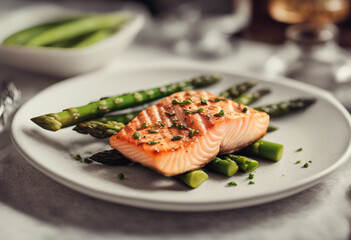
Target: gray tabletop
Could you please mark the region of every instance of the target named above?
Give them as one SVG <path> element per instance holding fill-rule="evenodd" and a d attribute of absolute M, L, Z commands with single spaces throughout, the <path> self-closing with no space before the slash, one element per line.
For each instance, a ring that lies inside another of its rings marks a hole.
<path fill-rule="evenodd" d="M 9 128 L 0 135 L 0 239 L 155 239 L 264 239 L 349 239 L 350 234 L 351 210 L 351 179 L 349 175 L 351 168 L 350 161 L 341 168 L 327 177 L 320 183 L 309 189 L 285 199 L 261 205 L 239 209 L 211 212 L 183 213 L 148 210 L 130 207 L 98 200 L 74 191 L 54 181 L 31 166 L 16 150 L 10 141 Z M 239 50 L 227 58 L 211 62 L 207 61 L 201 63 L 225 69 L 250 69 L 256 64 L 263 61 L 270 54 L 274 51 L 274 47 L 255 43 L 242 41 Z M 11 79 L 23 93 L 22 104 L 43 89 L 63 79 L 23 71 L 0 65 L 0 81 Z M 175 57 L 170 53 L 156 47 L 147 47 L 140 44 L 135 44 L 120 57 L 108 64 L 105 68 L 123 68 L 132 64 L 142 64 L 152 55 L 155 63 L 160 62 L 192 61 L 181 57 Z M 255 51 L 255 59 L 248 59 L 249 51 Z"/>

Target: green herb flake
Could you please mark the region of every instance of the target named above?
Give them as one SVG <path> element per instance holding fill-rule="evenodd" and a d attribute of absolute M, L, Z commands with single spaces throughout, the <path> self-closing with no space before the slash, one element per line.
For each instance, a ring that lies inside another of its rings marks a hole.
<path fill-rule="evenodd" d="M 299 152 L 303 150 L 304 149 L 300 147 L 300 148 L 297 149 L 296 152 Z"/>
<path fill-rule="evenodd" d="M 88 158 L 84 158 L 84 163 L 91 164 L 93 161 L 92 160 Z"/>
<path fill-rule="evenodd" d="M 182 129 L 186 129 L 187 127 L 187 125 L 185 125 L 177 124 L 176 126 L 179 130 Z"/>
<path fill-rule="evenodd" d="M 166 115 L 170 117 L 173 116 L 175 116 L 175 113 L 165 112 Z"/>
<path fill-rule="evenodd" d="M 224 110 L 220 110 L 217 114 L 214 115 L 217 117 L 221 117 L 225 116 L 225 114 Z"/>
<path fill-rule="evenodd" d="M 73 158 L 74 159 L 78 161 L 83 162 L 83 158 L 78 154 L 79 155 L 74 155 Z"/>
<path fill-rule="evenodd" d="M 299 160 L 294 163 L 297 164 L 301 163 L 301 160 Z"/>
<path fill-rule="evenodd" d="M 157 141 L 151 141 L 146 143 L 149 145 L 154 145 L 160 143 Z"/>
<path fill-rule="evenodd" d="M 249 173 L 249 174 L 248 178 L 251 179 L 255 178 L 254 177 L 254 174 L 253 173 Z"/>
<path fill-rule="evenodd" d="M 190 129 L 189 132 L 189 138 L 192 138 L 193 137 L 195 133 L 199 133 L 199 131 L 195 129 Z"/>
<path fill-rule="evenodd" d="M 147 131 L 150 133 L 158 133 L 159 131 L 158 130 L 150 129 Z"/>
<path fill-rule="evenodd" d="M 237 183 L 233 181 L 229 182 L 226 184 L 229 186 L 237 186 Z"/>
<path fill-rule="evenodd" d="M 243 113 L 246 113 L 248 109 L 245 107 L 244 106 Z"/>
<path fill-rule="evenodd" d="M 206 104 L 208 103 L 206 99 L 201 98 L 201 101 L 198 102 L 198 104 L 204 105 L 208 105 Z"/>
<path fill-rule="evenodd" d="M 145 123 L 141 124 L 141 125 L 139 129 L 147 128 L 149 125 L 148 123 Z"/>
<path fill-rule="evenodd" d="M 308 168 L 309 166 L 308 162 L 307 164 L 306 162 L 303 166 L 303 168 Z"/>
<path fill-rule="evenodd" d="M 120 180 L 124 180 L 125 177 L 123 173 L 119 173 L 117 176 L 118 179 Z"/>
<path fill-rule="evenodd" d="M 182 139 L 184 137 L 181 135 L 175 135 L 177 136 L 173 136 L 171 140 L 174 141 Z"/>
<path fill-rule="evenodd" d="M 251 185 L 256 183 L 252 181 L 251 181 L 248 183 Z"/>
<path fill-rule="evenodd" d="M 312 163 L 312 160 L 307 161 L 310 163 Z"/>
<path fill-rule="evenodd" d="M 192 103 L 192 99 L 188 99 L 183 101 L 181 101 L 174 99 L 172 102 L 173 105 L 178 105 L 176 104 L 182 105 L 186 105 Z"/>
<path fill-rule="evenodd" d="M 138 140 L 140 137 L 140 133 L 139 132 L 135 132 L 133 135 L 136 140 Z"/>

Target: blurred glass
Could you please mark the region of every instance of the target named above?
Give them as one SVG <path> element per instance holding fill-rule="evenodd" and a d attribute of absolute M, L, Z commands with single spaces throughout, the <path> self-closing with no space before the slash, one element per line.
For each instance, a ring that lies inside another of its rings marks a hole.
<path fill-rule="evenodd" d="M 232 49 L 232 44 L 230 40 L 231 35 L 243 29 L 248 23 L 250 18 L 251 0 L 227 0 L 207 1 L 203 0 L 193 1 L 184 1 L 163 0 L 162 3 L 164 7 L 160 9 L 154 21 L 154 31 L 149 31 L 151 40 L 157 38 L 157 41 L 170 48 L 179 54 L 192 57 L 211 58 L 218 58 L 230 53 Z"/>
<path fill-rule="evenodd" d="M 336 39 L 338 36 L 338 29 L 334 23 L 344 20 L 349 14 L 349 0 L 270 0 L 268 6 L 269 14 L 276 20 L 284 23 L 293 24 L 286 31 L 286 43 L 272 56 L 267 61 L 263 66 L 263 70 L 266 74 L 275 75 L 284 75 L 328 90 L 334 93 L 344 105 L 351 110 L 351 72 L 350 55 L 336 44 Z"/>

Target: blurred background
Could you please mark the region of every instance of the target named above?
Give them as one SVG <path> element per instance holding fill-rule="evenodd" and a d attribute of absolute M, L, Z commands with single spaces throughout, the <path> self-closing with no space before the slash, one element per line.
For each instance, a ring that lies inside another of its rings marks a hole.
<path fill-rule="evenodd" d="M 144 54 L 152 54 L 150 61 L 155 61 L 165 56 L 175 58 L 230 66 L 234 69 L 242 68 L 270 76 L 285 76 L 317 86 L 332 92 L 350 111 L 351 107 L 351 51 L 351 33 L 350 0 L 218 0 L 214 1 L 202 0 L 142 0 L 128 1 L 106 0 L 88 0 L 16 1 L 2 0 L 0 4 L 0 14 L 5 15 L 14 10 L 36 4 L 54 4 L 73 9 L 102 12 L 122 9 L 126 9 L 137 12 L 145 17 L 146 22 L 142 30 L 132 48 L 126 51 L 134 56 L 148 48 L 149 52 Z"/>

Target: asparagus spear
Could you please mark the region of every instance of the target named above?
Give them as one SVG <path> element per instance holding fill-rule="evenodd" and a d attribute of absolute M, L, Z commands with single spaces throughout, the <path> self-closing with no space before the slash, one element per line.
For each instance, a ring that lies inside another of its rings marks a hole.
<path fill-rule="evenodd" d="M 192 188 L 196 188 L 202 184 L 202 183 L 208 179 L 208 176 L 204 171 L 200 170 L 194 170 L 192 171 L 178 175 L 175 176 L 175 177 L 187 185 Z"/>
<path fill-rule="evenodd" d="M 105 123 L 96 121 L 89 121 L 87 122 L 79 123 L 72 129 L 75 131 L 82 134 L 89 134 L 94 137 L 99 138 L 106 138 L 115 135 L 126 126 L 122 123 L 113 121 L 109 121 Z"/>
<path fill-rule="evenodd" d="M 96 153 L 88 158 L 92 160 L 106 165 L 114 166 L 127 165 L 131 163 L 133 163 L 132 162 L 124 157 L 115 150 L 113 149 L 111 150 L 106 150 L 102 152 Z M 208 176 L 204 171 L 200 170 L 196 170 L 178 175 L 175 176 L 175 178 L 181 181 L 190 187 L 195 188 L 196 188 L 200 185 L 206 180 L 208 179 Z"/>
<path fill-rule="evenodd" d="M 74 125 L 81 122 L 100 117 L 109 112 L 115 111 L 137 106 L 169 95 L 176 92 L 191 88 L 197 88 L 207 86 L 215 83 L 222 79 L 218 76 L 210 75 L 206 75 L 193 78 L 187 81 L 168 85 L 163 87 L 150 89 L 145 91 L 140 91 L 133 93 L 126 94 L 114 97 L 105 98 L 95 102 L 90 103 L 86 105 L 74 108 L 70 108 L 58 113 L 52 113 L 36 117 L 31 119 L 36 124 L 45 129 L 52 131 L 56 131 L 62 128 Z"/>
<path fill-rule="evenodd" d="M 246 92 L 250 89 L 256 85 L 257 85 L 257 82 L 255 81 L 248 81 L 234 86 L 220 93 L 220 96 L 228 98 L 236 98 L 240 96 L 242 94 Z"/>
<path fill-rule="evenodd" d="M 206 167 L 207 168 L 211 170 L 222 174 L 229 177 L 234 175 L 238 170 L 238 165 L 232 160 L 228 157 L 224 157 L 223 159 L 218 157 L 216 157 L 216 158 L 207 164 Z"/>
<path fill-rule="evenodd" d="M 277 162 L 281 159 L 284 151 L 284 146 L 280 144 L 266 141 L 264 140 L 258 140 L 249 146 L 239 151 L 245 154 L 246 154 L 263 158 L 269 160 Z"/>
<path fill-rule="evenodd" d="M 267 132 L 273 132 L 277 130 L 278 130 L 278 128 L 272 125 L 269 125 L 267 129 Z"/>
<path fill-rule="evenodd" d="M 94 16 L 86 17 L 82 18 L 59 25 L 41 33 L 35 36 L 26 43 L 26 46 L 43 46 L 66 40 L 73 39 L 79 36 L 99 30 L 104 29 L 112 29 L 117 28 L 121 25 L 125 23 L 129 20 L 129 16 L 125 14 L 110 14 L 106 15 Z"/>
<path fill-rule="evenodd" d="M 127 165 L 131 163 L 131 161 L 126 158 L 120 154 L 120 153 L 113 149 L 111 150 L 107 150 L 100 152 L 97 153 L 89 157 L 89 159 L 93 160 L 93 161 L 101 163 L 105 165 L 117 166 L 122 165 Z"/>
<path fill-rule="evenodd" d="M 32 27 L 25 29 L 10 36 L 5 39 L 2 44 L 4 45 L 15 46 L 23 45 L 35 36 L 42 33 L 42 32 L 46 31 L 51 28 L 58 25 L 58 23 L 47 23 L 49 24 L 45 24 Z"/>
<path fill-rule="evenodd" d="M 315 98 L 299 98 L 291 100 L 279 102 L 281 103 L 267 105 L 255 108 L 256 110 L 265 112 L 271 116 L 272 117 L 278 116 L 295 111 L 304 109 L 308 107 L 313 104 L 316 100 Z"/>
<path fill-rule="evenodd" d="M 227 157 L 234 161 L 235 161 L 239 168 L 241 170 L 245 172 L 250 172 L 254 170 L 258 167 L 259 167 L 259 162 L 257 161 L 244 156 L 236 155 L 232 154 L 228 154 L 223 157 Z"/>
<path fill-rule="evenodd" d="M 248 105 L 254 102 L 263 96 L 269 94 L 270 92 L 270 90 L 268 89 L 262 89 L 255 92 L 252 92 L 244 94 L 241 95 L 236 98 L 233 99 L 233 101 L 234 101 L 241 104 Z"/>
<path fill-rule="evenodd" d="M 94 44 L 112 35 L 112 31 L 107 29 L 104 29 L 94 32 L 77 43 L 74 45 L 70 47 L 74 48 L 83 48 Z"/>
<path fill-rule="evenodd" d="M 105 123 L 109 121 L 113 121 L 125 124 L 127 124 L 141 112 L 139 111 L 135 111 L 137 112 L 132 112 L 127 114 L 123 114 L 113 115 L 105 116 L 101 118 L 94 119 L 94 121 L 102 122 Z"/>

